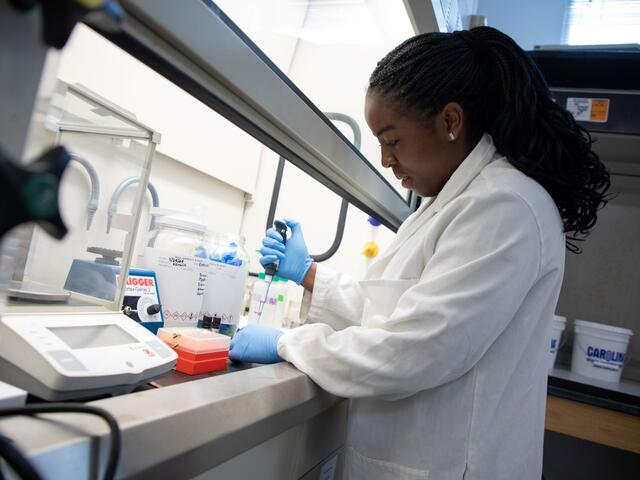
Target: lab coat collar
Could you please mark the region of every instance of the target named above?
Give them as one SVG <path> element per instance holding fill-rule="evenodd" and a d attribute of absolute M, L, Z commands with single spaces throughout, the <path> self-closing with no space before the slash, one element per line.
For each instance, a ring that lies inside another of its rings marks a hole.
<path fill-rule="evenodd" d="M 406 219 L 401 226 L 394 240 L 386 251 L 377 258 L 368 270 L 365 278 L 370 279 L 375 278 L 382 273 L 389 260 L 405 241 L 410 237 L 446 204 L 457 197 L 490 162 L 494 159 L 496 150 L 491 136 L 485 133 L 470 153 L 454 172 L 438 195 L 425 200 L 416 212 Z"/>
<path fill-rule="evenodd" d="M 493 158 L 494 154 L 496 150 L 491 136 L 485 132 L 474 148 L 454 172 L 433 202 L 433 208 L 435 214 L 445 205 L 460 194 Z"/>

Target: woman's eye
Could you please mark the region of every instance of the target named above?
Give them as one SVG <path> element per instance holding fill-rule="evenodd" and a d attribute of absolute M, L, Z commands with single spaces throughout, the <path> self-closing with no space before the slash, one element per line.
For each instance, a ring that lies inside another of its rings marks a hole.
<path fill-rule="evenodd" d="M 399 140 L 391 140 L 384 143 L 389 147 L 395 147 L 399 142 Z"/>

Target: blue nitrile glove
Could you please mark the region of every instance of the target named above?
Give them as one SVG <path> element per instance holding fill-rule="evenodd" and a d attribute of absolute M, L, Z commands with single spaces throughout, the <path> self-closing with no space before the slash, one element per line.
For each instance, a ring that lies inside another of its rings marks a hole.
<path fill-rule="evenodd" d="M 278 340 L 283 333 L 282 331 L 263 325 L 252 324 L 239 330 L 231 340 L 230 346 L 229 357 L 232 361 L 238 361 L 268 364 L 280 362 L 284 360 L 277 354 L 277 348 Z"/>
<path fill-rule="evenodd" d="M 291 280 L 298 284 L 301 284 L 313 262 L 310 256 L 303 236 L 301 227 L 298 221 L 286 219 L 285 222 L 291 231 L 291 234 L 284 245 L 282 236 L 273 228 L 268 229 L 263 240 L 262 256 L 259 262 L 264 266 L 279 260 L 279 264 L 277 272 L 278 276 Z"/>

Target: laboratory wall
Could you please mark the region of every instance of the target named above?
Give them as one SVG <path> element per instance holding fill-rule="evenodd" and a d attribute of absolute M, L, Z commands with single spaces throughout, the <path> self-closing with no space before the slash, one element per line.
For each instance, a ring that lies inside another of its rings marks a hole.
<path fill-rule="evenodd" d="M 476 14 L 485 16 L 487 20 L 487 25 L 494 27 L 510 36 L 525 50 L 531 50 L 536 45 L 557 45 L 563 43 L 563 32 L 565 17 L 568 7 L 569 0 L 539 0 L 535 1 L 529 0 L 523 1 L 501 0 L 477 0 Z"/>

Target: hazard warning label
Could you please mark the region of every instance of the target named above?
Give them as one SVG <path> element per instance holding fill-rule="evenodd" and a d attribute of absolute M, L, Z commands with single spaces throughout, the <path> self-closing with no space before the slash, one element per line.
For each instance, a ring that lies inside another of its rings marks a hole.
<path fill-rule="evenodd" d="M 576 120 L 581 121 L 604 123 L 608 122 L 608 117 L 610 101 L 606 98 L 585 98 L 569 97 L 567 99 L 566 108 L 573 115 Z"/>

